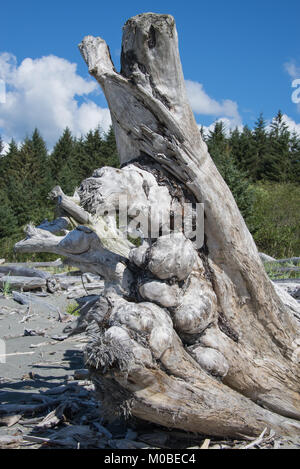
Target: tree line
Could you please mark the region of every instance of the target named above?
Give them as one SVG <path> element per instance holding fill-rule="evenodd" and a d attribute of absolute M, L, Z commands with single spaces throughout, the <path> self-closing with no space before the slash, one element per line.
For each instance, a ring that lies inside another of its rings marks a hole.
<path fill-rule="evenodd" d="M 241 132 L 238 128 L 230 132 L 230 136 L 226 137 L 225 130 L 223 122 L 216 122 L 213 132 L 212 130 L 206 139 L 210 151 L 217 164 L 224 164 L 224 159 L 232 159 L 238 168 L 253 182 L 262 180 L 267 181 L 273 181 L 281 183 L 293 182 L 300 183 L 300 136 L 295 132 L 290 132 L 281 112 L 279 111 L 268 127 L 261 113 L 255 124 L 253 131 L 246 125 Z"/>
<path fill-rule="evenodd" d="M 251 184 L 259 182 L 292 183 L 300 184 L 300 135 L 295 132 L 290 132 L 284 120 L 282 112 L 278 111 L 268 128 L 262 114 L 258 118 L 252 130 L 246 125 L 240 131 L 237 127 L 227 135 L 225 126 L 222 121 L 216 122 L 214 129 L 205 136 L 202 128 L 201 133 L 208 146 L 209 151 L 223 177 L 233 193 L 241 211 L 245 218 L 250 214 L 252 205 Z"/>
<path fill-rule="evenodd" d="M 92 130 L 83 138 L 75 138 L 67 127 L 49 154 L 46 144 L 37 128 L 30 137 L 26 137 L 19 146 L 12 138 L 6 153 L 1 155 L 0 160 L 0 257 L 10 256 L 14 242 L 22 237 L 23 227 L 30 221 L 38 225 L 44 218 L 53 219 L 53 206 L 47 198 L 48 193 L 56 185 L 60 185 L 66 194 L 72 195 L 82 180 L 91 175 L 94 169 L 107 165 L 118 167 L 119 165 L 114 134 L 112 128 L 105 135 L 98 129 Z M 3 153 L 3 143 L 0 137 L 0 153 Z"/>
<path fill-rule="evenodd" d="M 7 152 L 3 155 L 3 143 L 0 136 L 0 256 L 8 255 L 14 242 L 21 237 L 24 225 L 30 221 L 36 224 L 40 223 L 45 217 L 52 218 L 53 208 L 46 196 L 55 185 L 60 185 L 65 193 L 71 195 L 83 179 L 91 175 L 94 169 L 104 166 L 119 167 L 115 138 L 112 128 L 104 135 L 99 128 L 92 130 L 82 138 L 75 138 L 67 127 L 50 153 L 45 142 L 37 129 L 19 145 L 13 140 L 10 143 Z M 205 135 L 202 127 L 201 132 L 209 151 L 223 177 L 230 188 L 250 229 L 255 230 L 253 222 L 253 211 L 255 207 L 256 185 L 262 183 L 271 184 L 300 185 L 300 136 L 294 132 L 290 133 L 280 110 L 268 127 L 261 113 L 252 130 L 247 125 L 241 129 L 236 128 L 228 133 L 222 121 L 216 122 L 213 129 Z"/>

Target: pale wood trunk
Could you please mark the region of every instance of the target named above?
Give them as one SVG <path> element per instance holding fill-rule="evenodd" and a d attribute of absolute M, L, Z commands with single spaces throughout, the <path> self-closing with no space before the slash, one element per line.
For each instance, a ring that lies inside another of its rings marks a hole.
<path fill-rule="evenodd" d="M 201 250 L 179 232 L 168 240 L 163 236 L 153 240 L 148 233 L 143 233 L 145 239 L 141 247 L 135 249 L 125 241 L 116 229 L 114 240 L 108 243 L 95 227 L 101 218 L 93 219 L 82 209 L 74 210 L 68 199 L 62 208 L 79 222 L 87 224 L 89 228 L 80 226 L 63 238 L 30 227 L 27 239 L 15 245 L 17 250 L 48 251 L 67 256 L 82 269 L 101 274 L 105 279 L 105 293 L 92 308 L 91 341 L 85 353 L 99 391 L 107 407 L 123 409 L 140 418 L 171 427 L 220 436 L 258 435 L 266 425 L 281 434 L 297 436 L 300 429 L 300 412 L 299 327 L 297 302 L 284 293 L 278 294 L 265 272 L 256 247 L 231 193 L 216 168 L 202 139 L 187 99 L 179 55 L 175 22 L 171 16 L 148 13 L 132 18 L 124 25 L 120 73 L 115 72 L 106 43 L 100 38 L 86 37 L 79 47 L 91 73 L 101 85 L 110 107 L 122 169 L 104 168 L 82 183 L 79 194 L 83 208 L 94 214 L 103 206 L 116 206 L 116 194 L 128 197 L 131 209 L 138 207 L 155 222 L 152 208 L 166 205 L 170 198 L 175 214 L 181 210 L 184 202 L 204 203 L 205 217 L 205 242 Z"/>

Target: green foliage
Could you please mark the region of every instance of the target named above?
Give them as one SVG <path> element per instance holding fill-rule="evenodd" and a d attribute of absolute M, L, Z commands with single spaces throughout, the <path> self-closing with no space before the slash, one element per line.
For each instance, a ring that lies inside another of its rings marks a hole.
<path fill-rule="evenodd" d="M 16 242 L 24 237 L 23 228 L 29 221 L 38 225 L 44 218 L 53 219 L 53 207 L 47 196 L 50 190 L 56 185 L 60 185 L 66 194 L 72 195 L 83 179 L 89 177 L 95 169 L 104 166 L 119 166 L 114 135 L 112 127 L 107 134 L 101 135 L 100 128 L 89 132 L 86 136 L 79 139 L 74 138 L 68 128 L 66 128 L 50 155 L 43 139 L 36 128 L 31 137 L 26 137 L 19 148 L 13 139 L 7 153 L 0 158 L 0 255 L 9 260 L 19 261 L 55 259 L 55 255 L 43 254 L 17 254 L 13 252 L 13 247 Z M 0 154 L 3 147 L 0 137 Z"/>
<path fill-rule="evenodd" d="M 4 296 L 9 296 L 11 293 L 10 283 L 9 278 L 10 274 L 8 274 L 8 280 L 5 281 L 7 282 L 5 282 L 3 287 L 2 292 Z"/>
<path fill-rule="evenodd" d="M 278 264 L 274 262 L 265 262 L 264 265 L 266 271 L 268 275 L 272 280 L 287 279 L 292 279 L 297 278 L 299 277 L 300 267 L 300 263 L 295 264 L 286 262 L 287 263 Z M 286 268 L 292 268 L 292 270 L 284 272 L 285 267 Z M 298 270 L 294 270 L 295 268 Z"/>
<path fill-rule="evenodd" d="M 72 302 L 68 304 L 66 308 L 66 314 L 68 314 L 76 316 L 80 316 L 79 312 L 78 311 L 78 304 Z"/>
<path fill-rule="evenodd" d="M 207 141 L 209 151 L 220 173 L 230 189 L 244 218 L 247 220 L 251 215 L 253 210 L 254 196 L 253 190 L 245 172 L 239 168 L 234 156 L 233 151 L 231 146 L 233 141 L 237 145 L 236 138 L 237 140 L 238 129 L 231 134 L 230 140 L 226 137 L 224 125 L 222 121 L 216 123 L 214 130 L 210 132 Z"/>
<path fill-rule="evenodd" d="M 4 189 L 0 189 L 0 221 L 1 219 L 0 228 L 0 239 L 6 237 L 10 236 L 16 231 L 17 227 L 17 222 L 15 218 L 13 209 L 10 202 L 7 194 Z"/>
<path fill-rule="evenodd" d="M 50 157 L 50 165 L 52 178 L 55 185 L 60 185 L 66 194 L 71 194 L 76 186 L 77 178 L 76 172 L 76 168 L 74 165 L 74 160 L 73 156 L 75 152 L 75 140 L 72 135 L 69 129 L 67 127 L 60 138 L 56 144 Z"/>
<path fill-rule="evenodd" d="M 259 249 L 276 257 L 289 257 L 293 255 L 300 255 L 299 237 L 300 175 L 300 139 L 298 134 L 289 132 L 281 112 L 279 110 L 268 131 L 262 113 L 258 118 L 252 131 L 247 125 L 242 129 L 237 128 L 228 134 L 222 122 L 218 122 L 206 138 L 203 127 L 200 131 L 221 174 L 231 190 L 240 210 L 253 234 Z M 92 130 L 85 136 L 76 139 L 67 127 L 50 154 L 42 137 L 37 129 L 18 146 L 13 139 L 10 144 L 7 153 L 3 155 L 3 143 L 0 136 L 0 256 L 12 261 L 43 260 L 53 260 L 57 257 L 46 253 L 38 254 L 16 254 L 13 250 L 14 244 L 24 236 L 23 231 L 24 225 L 31 221 L 38 225 L 45 217 L 53 219 L 53 206 L 46 196 L 53 186 L 60 185 L 66 194 L 72 195 L 83 179 L 89 177 L 95 169 L 105 166 L 119 167 L 115 138 L 112 127 L 105 135 L 98 129 Z"/>
<path fill-rule="evenodd" d="M 271 130 L 268 137 L 268 147 L 265 158 L 264 173 L 265 179 L 278 182 L 287 182 L 291 180 L 292 173 L 291 172 L 291 163 L 290 144 L 291 136 L 287 126 L 284 121 L 280 110 L 271 123 Z"/>
<path fill-rule="evenodd" d="M 295 256 L 300 256 L 300 186 L 292 183 L 284 184 L 266 182 L 254 185 L 255 195 L 255 200 L 253 214 L 248 223 L 251 232 L 260 251 L 264 252 L 276 258 L 285 258 Z"/>
<path fill-rule="evenodd" d="M 268 131 L 261 113 L 252 132 L 246 125 L 241 132 L 237 129 L 230 132 L 229 137 L 226 133 L 223 122 L 216 122 L 214 129 L 206 138 L 209 151 L 221 174 L 231 190 L 236 201 L 260 250 L 272 256 L 280 258 L 300 255 L 300 139 L 297 133 L 290 134 L 284 121 L 282 113 L 279 111 L 273 120 Z"/>

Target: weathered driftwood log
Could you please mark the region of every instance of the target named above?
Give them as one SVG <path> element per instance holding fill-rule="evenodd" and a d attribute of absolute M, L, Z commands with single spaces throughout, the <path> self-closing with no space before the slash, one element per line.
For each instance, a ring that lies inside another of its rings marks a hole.
<path fill-rule="evenodd" d="M 264 253 L 259 252 L 260 259 L 264 262 L 274 262 L 272 261 L 276 262 L 276 259 Z"/>
<path fill-rule="evenodd" d="M 21 267 L 35 268 L 54 267 L 59 267 L 63 266 L 63 263 L 59 257 L 58 259 L 54 261 L 44 262 L 32 262 L 30 261 L 22 263 L 21 262 L 15 263 L 11 263 L 5 265 L 8 265 L 13 266 L 13 265 Z"/>
<path fill-rule="evenodd" d="M 7 276 L 5 275 L 0 277 L 0 286 L 2 289 L 5 285 L 9 285 L 10 288 L 19 289 L 26 291 L 38 289 L 42 288 L 43 289 L 47 288 L 46 287 L 46 279 L 38 277 L 33 277 L 11 276 Z"/>
<path fill-rule="evenodd" d="M 7 265 L 0 266 L 0 274 L 10 275 L 14 276 L 33 277 L 38 277 L 44 279 L 50 278 L 51 274 L 48 272 L 38 270 L 22 266 L 23 265 L 13 264 L 5 264 Z"/>
<path fill-rule="evenodd" d="M 300 257 L 292 257 L 290 258 L 280 259 L 276 259 L 270 258 L 272 259 L 267 260 L 267 262 L 271 262 L 275 264 L 277 263 L 280 264 L 288 263 L 289 264 L 294 264 L 296 265 L 300 263 Z"/>
<path fill-rule="evenodd" d="M 0 266 L 0 277 L 3 273 L 0 283 L 3 286 L 6 281 L 10 286 L 12 288 L 19 288 L 25 291 L 28 290 L 32 290 L 38 288 L 47 288 L 52 294 L 60 288 L 59 280 L 52 275 L 48 272 L 42 271 L 35 269 L 29 268 L 22 265 L 14 264 L 7 264 L 4 266 Z"/>
<path fill-rule="evenodd" d="M 103 168 L 84 181 L 78 191 L 82 208 L 74 207 L 69 199 L 61 206 L 81 224 L 63 238 L 29 226 L 26 240 L 17 243 L 16 249 L 23 252 L 44 251 L 65 255 L 81 269 L 102 275 L 105 281 L 105 290 L 87 315 L 91 340 L 86 351 L 87 363 L 92 371 L 94 381 L 106 407 L 170 427 L 219 436 L 259 435 L 266 426 L 281 434 L 299 436 L 300 416 L 299 323 L 296 318 L 297 302 L 281 289 L 280 297 L 266 274 L 253 240 L 242 218 L 231 193 L 215 167 L 202 140 L 187 99 L 179 55 L 174 19 L 170 16 L 148 13 L 132 18 L 125 24 L 122 43 L 121 72 L 117 73 L 112 63 L 108 47 L 102 38 L 86 37 L 79 47 L 91 73 L 102 86 L 110 108 L 122 169 Z M 139 218 L 138 226 L 130 223 L 122 232 L 141 235 L 142 243 L 137 249 L 125 243 L 112 215 L 104 216 L 106 210 L 117 209 L 119 200 L 127 199 L 129 222 Z M 187 212 L 186 202 L 193 208 L 189 220 L 193 220 L 196 203 L 204 203 L 205 227 L 204 244 L 201 248 L 179 220 L 181 214 Z M 61 203 L 65 197 L 56 189 L 57 198 Z M 108 236 L 105 227 L 114 233 L 113 237 Z M 168 237 L 166 231 L 168 224 L 172 234 Z"/>

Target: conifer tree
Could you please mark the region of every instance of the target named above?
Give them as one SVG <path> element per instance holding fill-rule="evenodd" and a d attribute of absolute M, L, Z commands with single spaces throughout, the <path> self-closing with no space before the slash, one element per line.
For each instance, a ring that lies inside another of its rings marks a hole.
<path fill-rule="evenodd" d="M 251 216 L 254 202 L 254 195 L 249 183 L 246 173 L 239 169 L 231 152 L 229 142 L 226 137 L 224 123 L 221 121 L 216 123 L 213 131 L 210 131 L 207 142 L 209 151 L 218 169 L 231 191 L 239 207 L 239 208 L 245 219 L 249 218 Z"/>
<path fill-rule="evenodd" d="M 119 162 L 116 144 L 115 136 L 112 125 L 109 130 L 105 135 L 102 152 L 103 158 L 103 166 L 105 165 L 106 166 L 119 167 Z"/>
<path fill-rule="evenodd" d="M 35 166 L 38 172 L 37 180 L 38 192 L 38 197 L 41 203 L 45 203 L 44 202 L 51 188 L 52 184 L 51 171 L 50 169 L 48 152 L 46 144 L 39 132 L 38 129 L 35 129 L 32 135 L 31 142 L 32 140 L 32 157 L 35 162 Z"/>
<path fill-rule="evenodd" d="M 251 177 L 254 181 L 262 179 L 264 177 L 265 167 L 265 160 L 267 155 L 268 147 L 268 138 L 266 130 L 266 123 L 261 112 L 255 124 L 254 129 L 252 133 L 253 137 L 253 150 L 252 164 L 250 170 Z"/>
<path fill-rule="evenodd" d="M 291 177 L 291 168 L 290 145 L 290 133 L 286 124 L 284 121 L 283 115 L 280 109 L 270 125 L 271 129 L 269 133 L 268 144 L 269 142 L 269 152 L 265 159 L 265 163 L 264 174 L 266 179 L 278 182 L 288 182 Z"/>
<path fill-rule="evenodd" d="M 83 143 L 83 147 L 85 152 L 85 160 L 83 165 L 84 177 L 90 176 L 93 170 L 101 167 L 105 165 L 105 161 L 103 155 L 103 140 L 101 136 L 100 129 L 98 128 L 93 131 L 91 130 L 86 136 Z"/>
<path fill-rule="evenodd" d="M 0 189 L 6 187 L 7 180 L 11 177 L 14 166 L 15 159 L 18 157 L 18 147 L 14 139 L 12 139 L 9 145 L 8 151 L 5 155 L 1 157 L 0 162 Z"/>
<path fill-rule="evenodd" d="M 75 146 L 75 142 L 73 137 L 69 128 L 66 128 L 56 144 L 51 155 L 50 162 L 52 178 L 55 185 L 57 184 L 61 186 L 65 193 L 69 193 L 71 188 L 72 183 L 68 179 L 72 171 L 71 164 Z"/>
<path fill-rule="evenodd" d="M 0 239 L 13 235 L 17 229 L 17 223 L 14 212 L 11 205 L 11 201 L 9 200 L 7 192 L 3 189 L 0 189 L 0 221 L 1 219 L 0 228 Z"/>
<path fill-rule="evenodd" d="M 238 148 L 236 152 L 236 159 L 238 164 L 238 168 L 245 174 L 251 179 L 251 164 L 253 156 L 254 150 L 255 152 L 254 146 L 253 137 L 251 129 L 245 124 L 241 133 L 240 132 L 239 144 Z"/>

